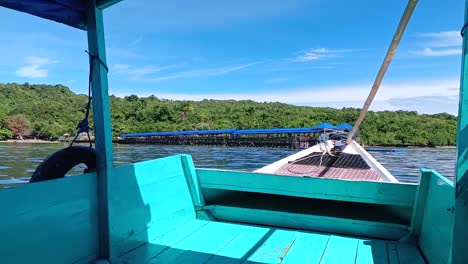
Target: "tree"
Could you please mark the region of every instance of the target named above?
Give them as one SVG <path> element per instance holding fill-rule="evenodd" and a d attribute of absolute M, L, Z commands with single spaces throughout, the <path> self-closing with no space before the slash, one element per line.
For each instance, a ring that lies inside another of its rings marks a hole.
<path fill-rule="evenodd" d="M 222 100 L 180 101 L 130 95 L 123 98 L 111 96 L 110 100 L 113 135 L 117 136 L 123 133 L 204 129 L 220 129 L 235 128 L 240 129 L 310 127 L 325 121 L 334 124 L 347 123 L 352 125 L 360 113 L 360 109 L 354 108 L 335 109 L 331 108 L 298 106 L 281 103 L 259 103 L 249 100 Z M 76 126 L 83 117 L 88 95 L 74 93 L 63 85 L 13 84 L 0 84 L 0 129 L 11 131 L 4 120 L 8 117 L 19 115 L 27 116 L 34 136 L 45 139 L 58 137 L 65 133 L 74 134 Z M 376 112 L 370 111 L 357 134 L 366 145 L 384 145 L 388 144 L 429 146 L 454 145 L 456 140 L 457 117 L 448 113 L 432 114 L 420 114 L 408 111 L 385 111 Z M 9 137 L 6 131 L 1 138 Z M 93 124 L 91 111 L 89 122 Z M 29 133 L 13 133 L 22 136 Z"/>
<path fill-rule="evenodd" d="M 19 114 L 20 115 L 8 116 L 4 119 L 6 126 L 10 129 L 12 133 L 20 139 L 22 140 L 23 136 L 30 135 L 32 131 L 31 127 L 31 123 L 27 118 L 26 116 Z"/>
<path fill-rule="evenodd" d="M 6 129 L 0 129 L 0 140 L 5 140 L 11 138 L 13 135 L 11 131 Z"/>

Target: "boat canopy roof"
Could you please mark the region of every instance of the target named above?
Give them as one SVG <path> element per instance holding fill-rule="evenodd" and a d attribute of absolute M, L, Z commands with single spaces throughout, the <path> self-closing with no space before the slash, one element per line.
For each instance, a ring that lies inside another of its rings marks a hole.
<path fill-rule="evenodd" d="M 86 22 L 86 5 L 87 1 L 79 0 L 0 0 L 0 6 L 31 14 L 32 15 L 65 24 L 79 29 L 86 30 L 87 27 Z M 102 9 L 110 6 L 122 0 L 97 0 L 96 2 L 98 7 Z"/>
<path fill-rule="evenodd" d="M 134 133 L 122 134 L 121 137 L 140 137 L 163 136 L 174 136 L 197 135 L 212 135 L 221 134 L 244 135 L 251 135 L 270 134 L 311 133 L 321 132 L 326 129 L 333 130 L 350 130 L 353 128 L 349 124 L 343 123 L 338 126 L 334 126 L 328 123 L 322 123 L 313 127 L 299 128 L 283 128 L 261 129 L 252 129 L 240 130 L 232 129 L 210 130 L 179 131 L 175 132 L 158 132 L 138 133 Z"/>

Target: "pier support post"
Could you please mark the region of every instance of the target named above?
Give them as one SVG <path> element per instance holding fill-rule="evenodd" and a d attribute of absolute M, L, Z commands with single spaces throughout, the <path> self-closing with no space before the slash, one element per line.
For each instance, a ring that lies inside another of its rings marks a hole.
<path fill-rule="evenodd" d="M 112 140 L 112 129 L 110 115 L 110 106 L 108 92 L 107 70 L 105 65 L 106 61 L 103 20 L 102 10 L 96 6 L 96 0 L 87 0 L 87 32 L 89 53 L 97 59 L 89 58 L 93 64 L 92 81 L 92 96 L 94 124 L 95 143 L 97 155 L 97 183 L 98 203 L 99 231 L 99 257 L 109 260 L 110 256 L 109 218 L 108 195 L 108 178 L 113 165 Z"/>
<path fill-rule="evenodd" d="M 455 206 L 454 233 L 452 251 L 452 263 L 456 264 L 461 263 L 465 263 L 468 259 L 468 245 L 467 241 L 468 235 L 468 227 L 467 223 L 468 215 L 468 28 L 465 26 L 464 30 L 462 60 L 461 78 L 459 98 L 458 122 L 457 135 L 457 154 L 455 180 L 455 186 L 456 190 L 455 195 Z M 468 23 L 468 0 L 465 0 L 465 24 Z"/>

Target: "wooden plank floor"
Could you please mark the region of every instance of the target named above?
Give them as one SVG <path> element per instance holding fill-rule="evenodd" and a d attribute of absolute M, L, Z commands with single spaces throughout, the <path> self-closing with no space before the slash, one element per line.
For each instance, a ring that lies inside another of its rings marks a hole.
<path fill-rule="evenodd" d="M 389 241 L 356 238 L 336 235 L 307 232 L 220 222 L 211 222 L 200 220 L 194 220 L 122 256 L 116 263 L 211 263 L 247 263 L 251 264 L 260 263 L 355 263 L 364 264 L 368 263 L 391 264 L 421 264 L 425 263 L 416 246 Z"/>

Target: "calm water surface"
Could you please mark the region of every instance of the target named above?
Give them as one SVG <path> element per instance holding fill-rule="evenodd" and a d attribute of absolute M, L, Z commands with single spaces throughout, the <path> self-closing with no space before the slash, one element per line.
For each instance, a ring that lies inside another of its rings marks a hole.
<path fill-rule="evenodd" d="M 202 168 L 210 168 L 251 171 L 290 155 L 297 151 L 284 149 L 246 148 L 210 147 L 194 146 L 169 146 L 147 145 L 114 145 L 114 165 L 119 166 L 134 162 L 148 160 L 182 153 L 191 154 L 197 167 Z M 420 168 L 427 168 L 436 170 L 446 177 L 453 178 L 455 159 L 455 149 L 445 148 L 436 149 L 422 148 L 408 148 L 404 153 L 386 153 L 372 152 L 371 154 L 395 176 L 400 180 L 413 182 L 417 180 Z M 7 187 L 26 183 L 37 166 L 49 155 L 58 150 L 68 145 L 62 144 L 29 144 L 1 143 L 0 148 L 0 186 Z M 80 174 L 84 167 L 77 166 L 69 174 Z"/>

